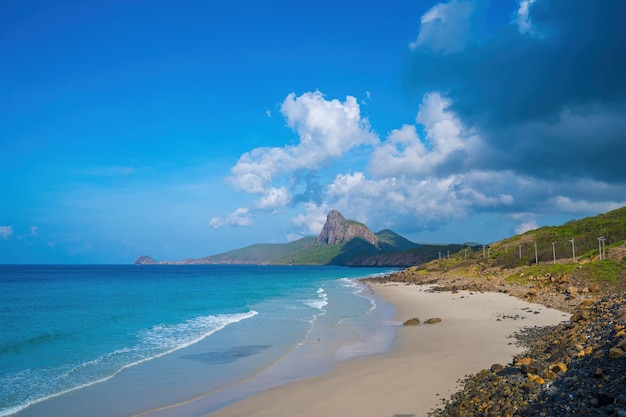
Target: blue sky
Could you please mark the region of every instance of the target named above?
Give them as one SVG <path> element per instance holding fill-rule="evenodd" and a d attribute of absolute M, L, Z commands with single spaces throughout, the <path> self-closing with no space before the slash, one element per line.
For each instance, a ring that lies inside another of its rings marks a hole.
<path fill-rule="evenodd" d="M 347 217 L 363 221 L 375 231 L 389 228 L 416 242 L 491 242 L 528 229 L 593 215 L 626 205 L 626 28 L 619 19 L 626 14 L 624 1 L 483 0 L 360 2 L 350 0 L 308 2 L 266 1 L 215 2 L 197 1 L 0 1 L 0 263 L 129 263 L 143 253 L 164 261 L 200 257 L 263 242 L 281 243 L 319 233 L 329 210 L 338 209 Z"/>

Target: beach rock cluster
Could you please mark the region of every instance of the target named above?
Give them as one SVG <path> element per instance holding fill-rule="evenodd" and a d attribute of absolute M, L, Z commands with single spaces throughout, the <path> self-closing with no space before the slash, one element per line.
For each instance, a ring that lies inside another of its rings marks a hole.
<path fill-rule="evenodd" d="M 421 324 L 421 322 L 419 318 L 413 318 L 406 320 L 403 324 L 403 326 L 416 326 Z M 433 317 L 435 318 L 429 318 L 423 323 L 428 324 L 435 324 L 439 323 L 443 320 L 442 319 L 438 317 Z"/>
<path fill-rule="evenodd" d="M 482 292 L 496 292 L 505 293 L 530 302 L 540 304 L 566 312 L 573 312 L 583 298 L 603 293 L 603 289 L 596 283 L 586 283 L 570 275 L 552 275 L 548 274 L 540 277 L 528 276 L 528 284 L 510 283 L 505 281 L 502 276 L 491 275 L 480 279 L 456 276 L 448 276 L 433 274 L 410 268 L 387 276 L 377 281 L 403 283 L 407 284 L 432 285 L 429 291 L 438 292 L 450 292 L 455 293 L 459 291 Z"/>
<path fill-rule="evenodd" d="M 570 319 L 556 326 L 543 328 L 529 328 L 515 335 L 519 344 L 527 348 L 526 353 L 514 358 L 510 364 L 496 364 L 467 378 L 462 384 L 463 388 L 443 403 L 441 408 L 430 412 L 430 416 L 600 416 L 610 415 L 626 416 L 626 297 L 623 293 L 608 295 L 600 299 L 588 298 L 579 302 Z"/>

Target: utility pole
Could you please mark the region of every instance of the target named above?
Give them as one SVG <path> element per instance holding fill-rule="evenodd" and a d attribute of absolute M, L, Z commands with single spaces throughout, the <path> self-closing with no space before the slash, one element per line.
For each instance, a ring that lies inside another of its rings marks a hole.
<path fill-rule="evenodd" d="M 556 242 L 551 242 L 553 251 L 553 263 L 556 264 L 556 260 L 555 247 Z"/>
<path fill-rule="evenodd" d="M 519 247 L 519 259 L 523 258 L 522 257 L 522 246 L 524 246 L 520 244 Z"/>
<path fill-rule="evenodd" d="M 447 258 L 450 259 L 450 252 L 448 249 L 447 254 Z"/>
<path fill-rule="evenodd" d="M 483 258 L 487 257 L 486 256 L 485 249 L 485 245 L 483 245 Z"/>
<path fill-rule="evenodd" d="M 599 260 L 602 260 L 602 251 L 601 238 L 603 237 L 598 237 L 597 240 L 598 240 L 599 248 Z"/>
<path fill-rule="evenodd" d="M 465 260 L 467 260 L 467 249 L 464 250 L 465 254 Z"/>
<path fill-rule="evenodd" d="M 538 254 L 537 247 L 537 243 L 536 241 L 534 242 L 535 256 L 536 264 L 538 264 Z"/>
<path fill-rule="evenodd" d="M 437 259 L 441 260 L 441 252 L 438 252 L 438 253 L 439 258 Z"/>
<path fill-rule="evenodd" d="M 601 260 L 605 259 L 605 251 L 603 250 L 605 238 L 606 237 L 602 236 L 598 238 L 599 246 L 599 259 Z"/>
<path fill-rule="evenodd" d="M 573 261 L 574 262 L 576 262 L 575 249 L 574 238 L 573 238 L 569 240 L 572 244 Z"/>

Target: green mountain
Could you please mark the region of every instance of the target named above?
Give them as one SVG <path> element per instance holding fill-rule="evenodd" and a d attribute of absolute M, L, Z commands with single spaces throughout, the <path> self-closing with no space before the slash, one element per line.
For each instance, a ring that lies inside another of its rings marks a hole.
<path fill-rule="evenodd" d="M 379 245 L 382 251 L 402 251 L 412 249 L 420 246 L 419 244 L 412 242 L 407 239 L 388 229 L 383 230 L 374 234 L 378 237 Z"/>
<path fill-rule="evenodd" d="M 320 235 L 316 237 L 306 237 L 286 244 L 258 244 L 198 259 L 188 259 L 172 263 L 181 264 L 271 264 L 292 265 L 301 264 L 320 265 L 387 266 L 403 267 L 422 264 L 434 260 L 456 259 L 469 262 L 479 259 L 489 260 L 490 265 L 502 268 L 511 268 L 543 262 L 573 259 L 581 260 L 599 258 L 601 244 L 602 250 L 611 249 L 611 255 L 619 263 L 626 254 L 626 207 L 579 220 L 573 220 L 559 226 L 544 227 L 484 246 L 474 243 L 439 245 L 414 243 L 388 229 L 373 233 L 362 223 L 346 219 L 336 210 L 331 211 Z M 143 255 L 135 263 L 155 263 L 152 258 Z"/>
<path fill-rule="evenodd" d="M 162 263 L 187 264 L 268 264 L 291 265 L 343 265 L 358 266 L 362 265 L 387 266 L 407 266 L 437 258 L 443 250 L 459 249 L 456 246 L 418 245 L 390 230 L 386 229 L 373 234 L 367 226 L 357 221 L 346 219 L 337 210 L 331 210 L 321 233 L 316 237 L 306 237 L 293 242 L 282 244 L 256 244 L 246 247 L 197 259 L 187 259 L 180 261 Z M 134 262 L 138 264 L 155 263 L 153 259 L 147 256 L 141 256 Z"/>
<path fill-rule="evenodd" d="M 306 237 L 289 243 L 281 244 L 257 244 L 215 255 L 208 256 L 198 259 L 192 259 L 184 261 L 184 263 L 203 264 L 294 264 L 293 260 L 304 253 L 308 253 L 317 249 L 318 245 L 315 237 Z M 310 262 L 314 264 L 319 262 Z"/>

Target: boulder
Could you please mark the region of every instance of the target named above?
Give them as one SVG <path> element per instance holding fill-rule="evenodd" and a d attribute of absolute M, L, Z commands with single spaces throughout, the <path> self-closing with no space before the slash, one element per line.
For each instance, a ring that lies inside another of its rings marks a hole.
<path fill-rule="evenodd" d="M 624 356 L 626 354 L 625 351 L 618 347 L 614 347 L 609 350 L 609 358 L 614 359 L 620 358 Z"/>
<path fill-rule="evenodd" d="M 575 322 L 586 320 L 589 318 L 589 312 L 585 310 L 579 310 L 574 313 L 570 319 L 570 321 Z"/>

